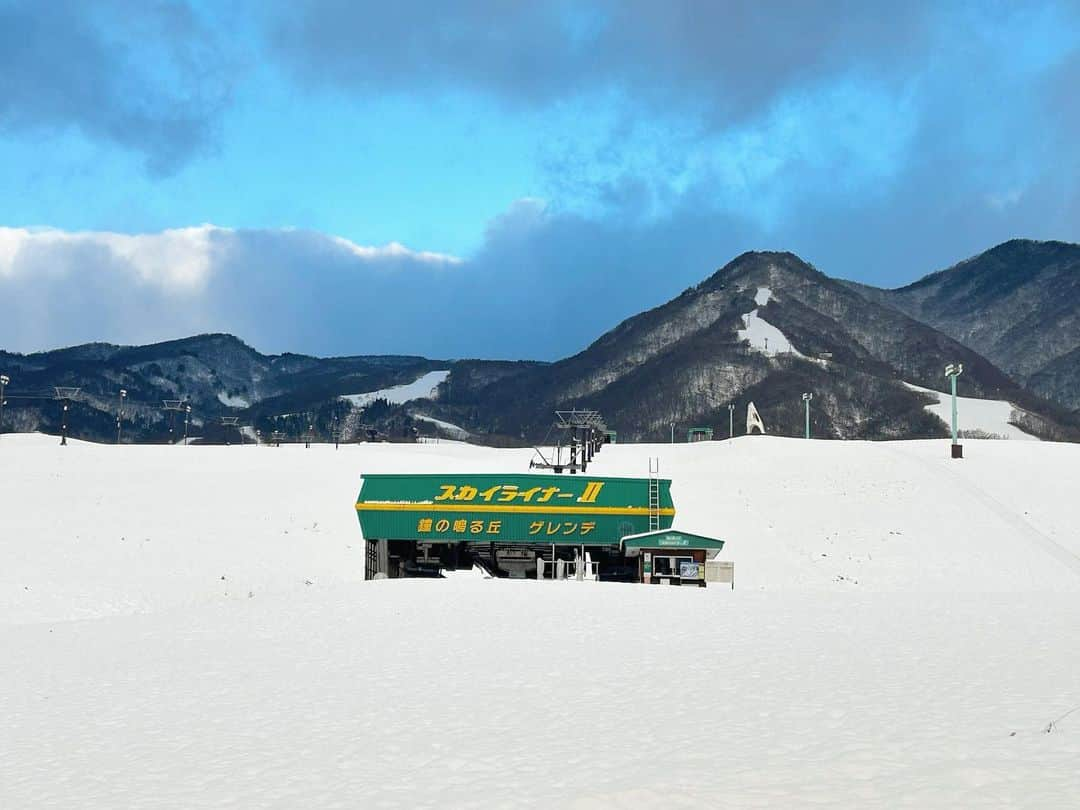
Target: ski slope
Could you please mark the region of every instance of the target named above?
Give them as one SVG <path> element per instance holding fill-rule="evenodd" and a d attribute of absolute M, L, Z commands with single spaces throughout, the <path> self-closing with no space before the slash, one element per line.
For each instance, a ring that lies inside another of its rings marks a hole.
<path fill-rule="evenodd" d="M 792 345 L 784 333 L 773 325 L 759 316 L 759 308 L 767 305 L 772 296 L 771 288 L 759 287 L 755 294 L 755 302 L 759 307 L 742 316 L 744 328 L 736 332 L 738 341 L 748 340 L 751 348 L 771 356 L 783 353 L 790 353 L 798 356 L 802 356 Z"/>
<path fill-rule="evenodd" d="M 384 399 L 393 404 L 400 404 L 417 399 L 429 398 L 433 396 L 437 388 L 449 375 L 449 370 L 440 370 L 426 373 L 414 381 L 410 383 L 374 391 L 355 394 L 343 395 L 341 399 L 348 400 L 354 405 L 360 407 L 378 399 Z"/>
<path fill-rule="evenodd" d="M 454 439 L 461 440 L 469 439 L 470 433 L 458 425 L 431 417 L 423 414 L 414 413 L 410 415 L 415 419 L 432 424 L 440 428 L 448 435 Z"/>
<path fill-rule="evenodd" d="M 998 437 L 1009 439 L 1036 441 L 1039 440 L 1009 422 L 1018 407 L 1007 401 L 974 398 L 957 396 L 958 428 L 961 432 L 970 431 L 980 431 Z M 926 406 L 926 410 L 936 415 L 947 425 L 951 425 L 951 395 L 904 382 L 909 389 L 936 397 L 938 402 Z"/>
<path fill-rule="evenodd" d="M 947 441 L 868 443 L 746 437 L 722 443 L 606 446 L 589 469 L 597 475 L 644 475 L 651 455 L 672 480 L 677 526 L 727 539 L 723 556 L 736 562 L 736 588 L 681 589 L 600 583 L 501 581 L 466 575 L 440 581 L 362 581 L 363 547 L 352 506 L 363 472 L 525 472 L 532 450 L 497 450 L 458 444 L 243 447 L 112 447 L 9 434 L 0 439 L 5 482 L 0 491 L 0 644 L 8 653 L 0 678 L 0 808 L 339 807 L 1063 807 L 1080 792 L 1080 713 L 1064 716 L 1080 702 L 1080 532 L 1080 446 L 1049 443 L 966 441 L 963 461 L 949 460 Z"/>

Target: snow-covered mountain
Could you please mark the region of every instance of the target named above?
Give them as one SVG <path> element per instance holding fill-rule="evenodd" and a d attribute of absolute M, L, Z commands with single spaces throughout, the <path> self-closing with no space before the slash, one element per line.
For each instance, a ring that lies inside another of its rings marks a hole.
<path fill-rule="evenodd" d="M 580 406 L 600 409 L 622 438 L 656 440 L 700 425 L 723 437 L 729 430 L 729 404 L 736 405 L 736 434 L 742 431 L 747 403 L 753 400 L 771 433 L 802 435 L 802 392 L 812 392 L 811 425 L 814 436 L 841 438 L 913 438 L 945 435 L 946 426 L 932 406 L 944 386 L 943 366 L 963 362 L 962 395 L 1001 402 L 1013 427 L 1043 438 L 1080 441 L 1080 412 L 1070 412 L 1073 377 L 1080 382 L 1080 351 L 1079 246 L 1021 242 L 1005 244 L 964 264 L 897 291 L 884 291 L 832 279 L 791 253 L 746 252 L 673 300 L 627 319 L 578 354 L 555 363 L 433 360 L 400 356 L 321 358 L 289 354 L 265 356 L 230 335 L 208 335 L 136 348 L 96 344 L 26 356 L 0 353 L 0 371 L 14 378 L 10 393 L 49 395 L 56 384 L 83 387 L 71 421 L 73 434 L 99 439 L 114 435 L 118 390 L 126 387 L 132 438 L 161 440 L 168 432 L 160 401 L 177 398 L 191 403 L 200 435 L 214 438 L 218 416 L 236 415 L 256 429 L 297 437 L 311 426 L 322 437 L 343 426 L 346 440 L 367 434 L 368 426 L 393 439 L 429 433 L 496 444 L 519 444 L 542 440 L 557 408 Z M 7 411 L 9 430 L 57 430 L 56 403 L 11 397 Z"/>
<path fill-rule="evenodd" d="M 73 406 L 71 425 L 73 435 L 98 439 L 114 436 L 119 389 L 128 391 L 124 405 L 126 430 L 130 438 L 147 442 L 167 437 L 168 421 L 162 407 L 163 400 L 180 400 L 191 405 L 196 434 L 228 439 L 217 425 L 221 416 L 238 416 L 244 423 L 296 434 L 313 421 L 325 433 L 334 417 L 343 418 L 350 405 L 338 397 L 385 391 L 409 383 L 448 364 L 410 356 L 366 356 L 323 358 L 292 354 L 264 355 L 232 335 L 211 334 L 137 347 L 93 344 L 28 355 L 0 353 L 0 369 L 12 378 L 5 418 L 8 429 L 57 431 L 57 404 L 49 400 L 56 385 L 82 388 Z"/>
<path fill-rule="evenodd" d="M 869 298 L 893 307 L 939 329 L 995 363 L 1034 392 L 1071 409 L 1080 410 L 1080 245 L 1050 241 L 1017 240 L 1009 241 L 947 269 L 932 274 L 900 289 L 884 290 L 858 285 L 857 289 Z"/>
<path fill-rule="evenodd" d="M 944 333 L 826 276 L 791 253 L 754 252 L 741 255 L 706 280 L 665 304 L 622 322 L 578 355 L 550 365 L 507 369 L 490 380 L 477 376 L 477 363 L 455 366 L 437 408 L 443 417 L 478 433 L 484 431 L 539 438 L 547 427 L 554 407 L 597 407 L 627 439 L 667 438 L 673 422 L 681 433 L 691 426 L 711 426 L 718 435 L 728 434 L 730 402 L 737 404 L 736 433 L 740 432 L 747 402 L 754 401 L 770 431 L 797 436 L 803 432 L 802 392 L 814 392 L 811 416 L 813 435 L 840 438 L 891 438 L 944 436 L 945 423 L 923 407 L 934 402 L 903 383 L 944 391 L 943 366 L 956 361 L 966 366 L 961 385 L 964 395 L 1012 402 L 1027 431 L 1054 438 L 1077 438 L 1077 420 L 1026 391 L 991 362 Z"/>

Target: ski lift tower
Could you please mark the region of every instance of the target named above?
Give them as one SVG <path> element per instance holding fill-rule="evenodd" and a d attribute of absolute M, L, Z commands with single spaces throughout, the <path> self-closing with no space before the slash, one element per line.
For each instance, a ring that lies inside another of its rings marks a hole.
<path fill-rule="evenodd" d="M 221 423 L 224 428 L 238 428 L 239 417 L 235 416 L 220 416 Z M 226 443 L 229 444 L 228 440 Z M 242 440 L 242 433 L 241 438 Z"/>
<path fill-rule="evenodd" d="M 79 387 L 54 387 L 55 394 L 55 398 L 62 403 L 62 407 L 61 414 L 62 418 L 61 431 L 61 446 L 67 446 L 68 415 L 71 401 L 76 399 L 81 390 Z"/>
<path fill-rule="evenodd" d="M 169 421 L 169 444 L 174 444 L 174 435 L 176 414 L 183 411 L 185 403 L 181 400 L 163 400 L 163 409 L 168 413 Z"/>
<path fill-rule="evenodd" d="M 556 410 L 556 420 L 552 428 L 563 431 L 563 437 L 569 445 L 569 461 L 563 462 L 562 452 L 563 440 L 558 440 L 549 459 L 536 447 L 539 460 L 534 458 L 530 462 L 530 468 L 551 469 L 558 474 L 565 469 L 575 475 L 579 468 L 584 472 L 607 432 L 606 425 L 598 412 L 593 409 Z"/>
<path fill-rule="evenodd" d="M 582 472 L 586 472 L 588 463 L 592 455 L 592 435 L 597 425 L 602 423 L 599 413 L 594 410 L 573 410 L 556 410 L 556 427 L 569 433 L 569 449 L 570 455 L 567 467 L 571 474 L 576 474 L 580 466 Z"/>

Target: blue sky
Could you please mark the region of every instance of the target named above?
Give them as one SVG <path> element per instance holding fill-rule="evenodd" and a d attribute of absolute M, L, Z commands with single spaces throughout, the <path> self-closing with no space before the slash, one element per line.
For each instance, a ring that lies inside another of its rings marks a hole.
<path fill-rule="evenodd" d="M 1015 236 L 1080 241 L 1080 103 L 1080 2 L 879 4 L 866 2 L 717 4 L 644 0 L 519 4 L 480 0 L 452 4 L 344 2 L 15 2 L 0 2 L 0 348 L 27 351 L 92 340 L 143 342 L 210 330 L 234 332 L 261 350 L 327 354 L 384 353 L 554 359 L 579 350 L 624 317 L 661 303 L 748 249 L 792 250 L 828 274 L 888 286 L 901 285 Z"/>

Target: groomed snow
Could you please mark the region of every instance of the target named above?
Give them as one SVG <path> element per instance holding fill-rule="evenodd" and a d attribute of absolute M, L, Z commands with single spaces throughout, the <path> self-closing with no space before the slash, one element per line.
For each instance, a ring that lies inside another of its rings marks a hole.
<path fill-rule="evenodd" d="M 736 590 L 490 580 L 470 574 L 440 581 L 362 582 L 363 547 L 352 506 L 362 472 L 526 471 L 531 450 L 493 450 L 460 444 L 239 447 L 58 446 L 54 437 L 5 435 L 0 440 L 0 459 L 8 473 L 0 490 L 0 644 L 8 653 L 0 673 L 0 808 L 337 807 L 1064 807 L 1080 792 L 1080 711 L 1045 729 L 1079 703 L 1080 537 L 1080 446 L 967 440 L 963 461 L 949 460 L 947 441 L 864 443 L 753 437 L 695 445 L 605 446 L 588 471 L 599 475 L 644 475 L 650 455 L 672 479 L 678 527 L 727 539 L 722 557 L 736 561 Z"/>
<path fill-rule="evenodd" d="M 468 431 L 455 424 L 424 415 L 420 414 L 412 414 L 413 418 L 436 425 L 453 438 L 461 440 L 467 439 L 470 435 Z"/>
<path fill-rule="evenodd" d="M 777 328 L 760 317 L 759 309 L 755 309 L 743 315 L 744 329 L 736 331 L 738 340 L 748 340 L 752 348 L 762 352 L 769 356 L 774 356 L 781 353 L 790 353 L 798 356 L 802 356 L 792 345 L 785 335 Z M 767 305 L 772 296 L 772 290 L 766 287 L 759 287 L 755 294 L 755 302 L 760 307 Z"/>
<path fill-rule="evenodd" d="M 1009 422 L 1017 408 L 1011 403 L 1006 401 L 974 398 L 957 396 L 958 430 L 963 431 L 977 430 L 1008 439 L 1037 441 L 1037 437 L 1032 436 Z M 907 388 L 937 397 L 937 403 L 926 406 L 927 410 L 939 417 L 947 425 L 951 425 L 951 395 L 906 383 Z"/>
<path fill-rule="evenodd" d="M 217 395 L 219 402 L 228 407 L 239 408 L 245 408 L 250 407 L 250 402 L 245 398 L 241 396 L 231 396 L 224 392 L 219 392 Z"/>
<path fill-rule="evenodd" d="M 449 370 L 440 370 L 426 373 L 411 383 L 374 391 L 341 396 L 341 398 L 350 401 L 356 406 L 363 406 L 377 399 L 385 399 L 392 404 L 401 404 L 417 399 L 434 397 L 437 388 L 449 375 Z"/>

